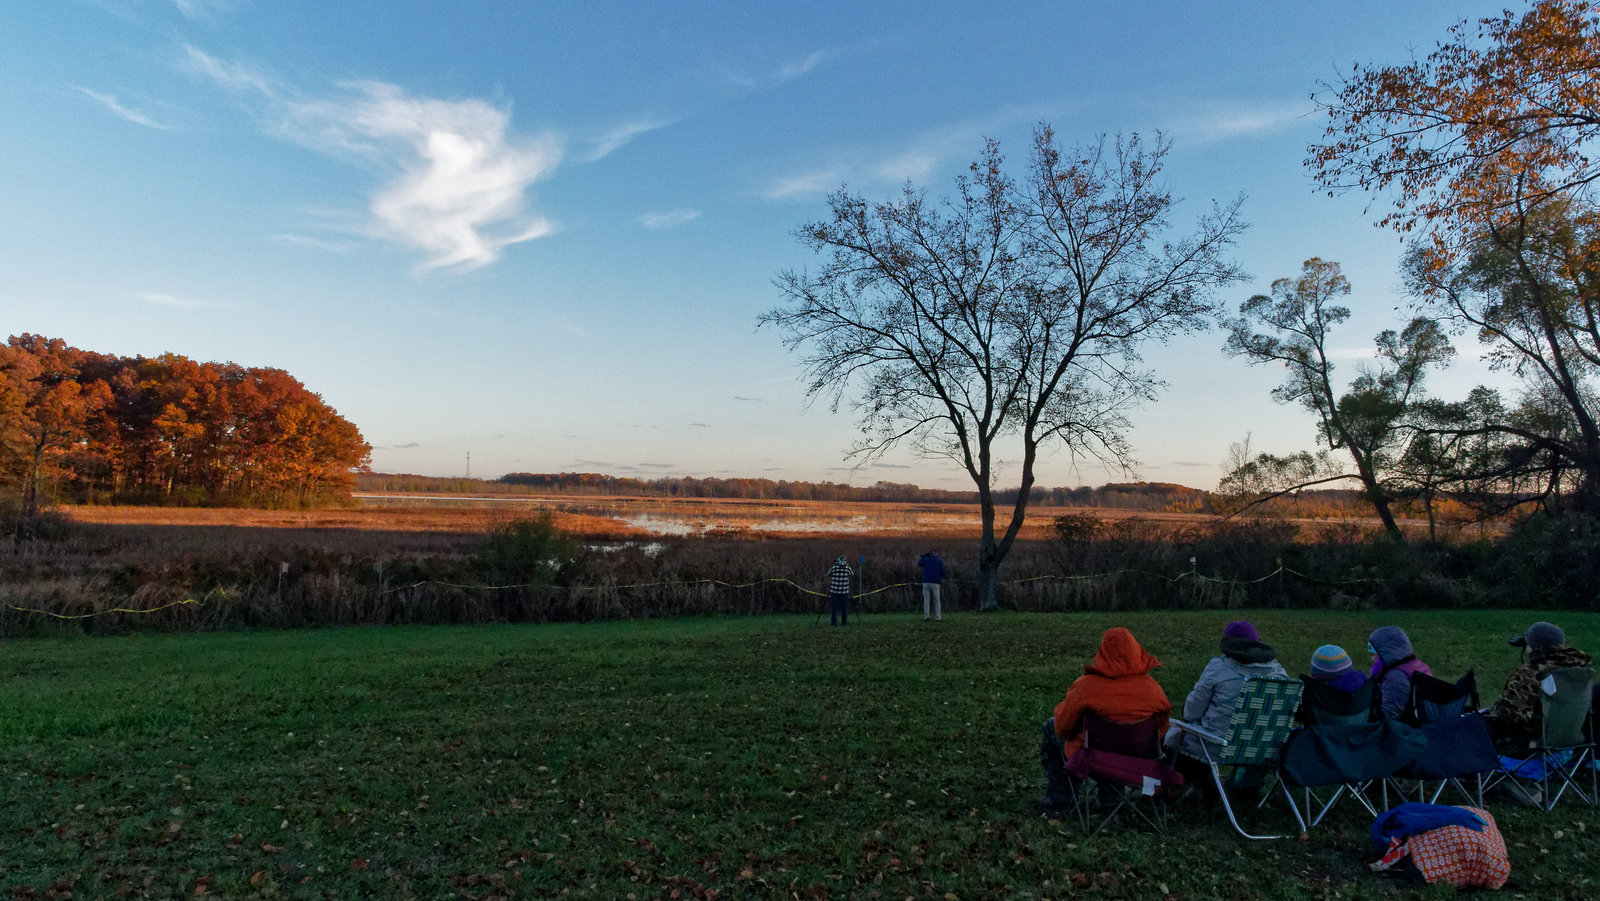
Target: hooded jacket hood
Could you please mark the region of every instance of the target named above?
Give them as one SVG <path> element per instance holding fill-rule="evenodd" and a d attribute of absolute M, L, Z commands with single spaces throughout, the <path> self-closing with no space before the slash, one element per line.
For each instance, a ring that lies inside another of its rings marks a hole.
<path fill-rule="evenodd" d="M 1093 663 L 1084 666 L 1086 672 L 1110 678 L 1147 674 L 1161 663 L 1157 658 L 1145 651 L 1125 627 L 1113 627 L 1105 632 Z"/>
<path fill-rule="evenodd" d="M 1231 637 L 1224 637 L 1221 641 L 1220 649 L 1222 654 L 1242 664 L 1253 665 L 1273 663 L 1277 658 L 1274 649 L 1259 640 Z"/>
<path fill-rule="evenodd" d="M 1383 669 L 1391 668 L 1408 658 L 1415 656 L 1409 637 L 1403 630 L 1395 626 L 1386 626 L 1375 630 L 1369 638 L 1369 643 L 1377 654 Z"/>

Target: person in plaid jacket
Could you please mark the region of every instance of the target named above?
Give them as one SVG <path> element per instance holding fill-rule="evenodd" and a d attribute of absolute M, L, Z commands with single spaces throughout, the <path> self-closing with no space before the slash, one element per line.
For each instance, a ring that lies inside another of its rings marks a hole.
<path fill-rule="evenodd" d="M 848 617 L 848 602 L 851 592 L 851 583 L 853 576 L 853 571 L 847 562 L 845 556 L 839 555 L 828 572 L 828 584 L 830 623 L 834 625 L 845 625 Z"/>

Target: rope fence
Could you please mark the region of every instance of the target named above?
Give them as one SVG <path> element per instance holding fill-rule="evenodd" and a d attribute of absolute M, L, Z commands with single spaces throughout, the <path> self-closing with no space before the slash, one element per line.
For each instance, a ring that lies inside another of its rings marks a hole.
<path fill-rule="evenodd" d="M 557 585 L 535 582 L 497 585 L 464 583 L 425 579 L 380 589 L 376 596 L 383 597 L 433 586 L 463 591 L 492 592 L 534 590 L 572 593 L 634 591 L 663 587 L 682 589 L 703 586 L 716 586 L 735 591 L 774 585 L 785 585 L 804 595 L 825 598 L 827 593 L 808 588 L 786 577 L 770 577 L 746 582 L 730 582 L 718 579 L 664 580 L 616 585 Z M 1203 575 L 1192 569 L 1173 576 L 1141 569 L 1123 569 L 1087 574 L 1049 574 L 996 582 L 997 586 L 1018 586 L 1042 583 L 1092 583 L 1129 576 L 1142 576 L 1172 585 L 1191 580 L 1241 586 L 1258 584 L 1285 576 L 1292 576 L 1309 584 L 1333 587 L 1378 583 L 1386 580 L 1374 577 L 1334 580 L 1320 579 L 1279 564 L 1273 571 L 1254 579 L 1230 579 Z M 0 601 L 0 607 L 13 611 L 67 621 L 88 619 L 112 614 L 147 615 L 182 606 L 204 607 L 220 589 L 213 589 L 200 599 L 188 598 L 145 608 L 117 607 L 76 614 L 67 614 Z M 899 589 L 920 589 L 921 581 L 905 581 L 851 593 L 851 599 L 867 598 Z M 976 587 L 975 579 L 946 579 L 949 584 Z"/>

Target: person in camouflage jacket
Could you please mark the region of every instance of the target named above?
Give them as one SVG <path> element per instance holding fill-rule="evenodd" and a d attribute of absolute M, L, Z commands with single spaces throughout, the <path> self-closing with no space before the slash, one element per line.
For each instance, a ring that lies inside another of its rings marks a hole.
<path fill-rule="evenodd" d="M 1497 746 L 1506 751 L 1523 750 L 1540 737 L 1540 682 L 1553 671 L 1559 668 L 1592 666 L 1592 657 L 1583 651 L 1567 645 L 1563 630 L 1547 622 L 1536 622 L 1522 635 L 1510 640 L 1511 645 L 1525 648 L 1525 659 L 1509 675 L 1501 696 L 1489 710 L 1488 715 Z"/>

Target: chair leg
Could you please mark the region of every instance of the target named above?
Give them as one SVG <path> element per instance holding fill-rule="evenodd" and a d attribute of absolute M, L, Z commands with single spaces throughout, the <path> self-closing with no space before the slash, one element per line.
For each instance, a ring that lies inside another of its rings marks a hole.
<path fill-rule="evenodd" d="M 1552 810 L 1558 801 L 1569 789 L 1587 805 L 1594 806 L 1596 802 L 1594 794 L 1585 792 L 1581 785 L 1582 770 L 1588 768 L 1592 770 L 1590 749 L 1580 746 L 1568 750 L 1571 754 L 1563 761 L 1554 761 L 1555 755 L 1550 755 L 1545 768 L 1545 777 L 1547 782 L 1552 770 L 1560 784 L 1552 797 L 1546 789 L 1546 810 Z"/>
<path fill-rule="evenodd" d="M 1140 801 L 1147 796 L 1125 787 L 1096 779 L 1096 792 L 1115 791 L 1117 799 L 1115 806 L 1101 817 L 1098 811 L 1091 816 L 1087 802 L 1079 805 L 1081 813 L 1080 822 L 1086 835 L 1092 836 L 1106 827 L 1119 814 L 1126 808 L 1162 835 L 1167 833 L 1167 817 L 1164 801 L 1153 796 L 1149 797 L 1149 811 L 1145 810 Z M 1094 816 L 1099 818 L 1098 824 L 1093 823 Z"/>
<path fill-rule="evenodd" d="M 1209 766 L 1224 810 L 1230 822 L 1240 835 L 1250 840 L 1268 840 L 1288 837 L 1283 835 L 1257 835 L 1247 831 L 1239 822 L 1218 764 L 1213 761 L 1208 761 Z M 1291 809 L 1295 809 L 1296 818 L 1301 824 L 1304 832 L 1304 822 L 1294 804 L 1292 797 L 1288 797 Z M 1287 788 L 1283 789 L 1287 797 Z"/>

